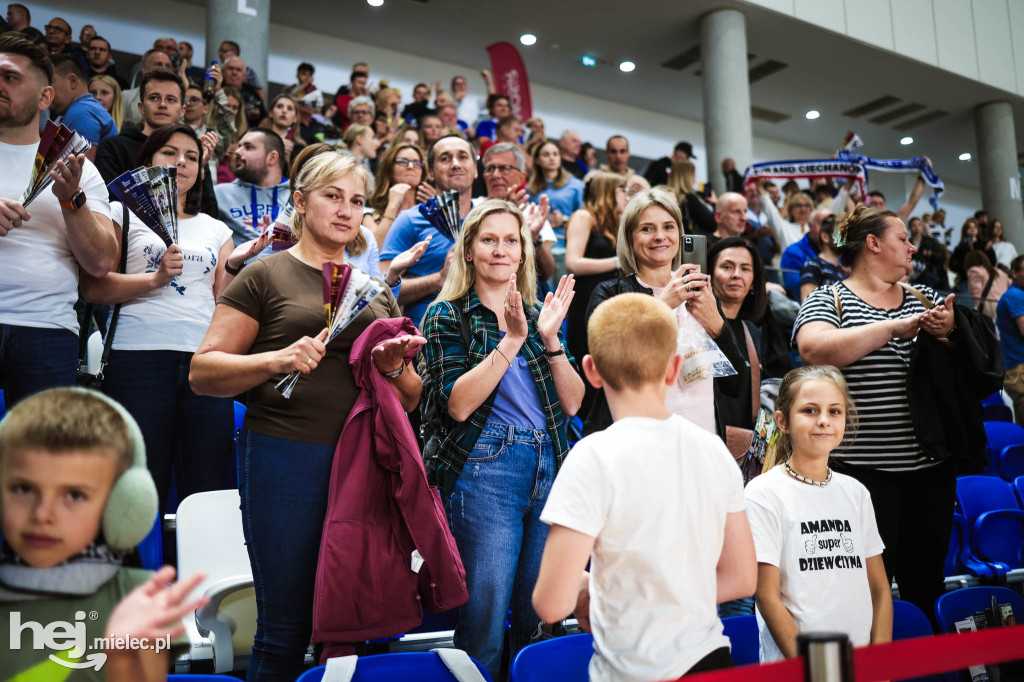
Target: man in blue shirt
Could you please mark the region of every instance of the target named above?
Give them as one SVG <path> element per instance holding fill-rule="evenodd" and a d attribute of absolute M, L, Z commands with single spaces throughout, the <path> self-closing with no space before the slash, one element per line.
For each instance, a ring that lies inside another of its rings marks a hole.
<path fill-rule="evenodd" d="M 100 140 L 119 134 L 110 114 L 106 111 L 101 103 L 88 92 L 85 73 L 75 59 L 66 54 L 55 54 L 50 57 L 54 65 L 55 74 L 53 82 L 54 96 L 50 109 L 53 116 L 62 115 L 60 122 L 90 142 L 93 146 L 84 154 L 93 162 Z"/>
<path fill-rule="evenodd" d="M 1011 263 L 1011 272 L 1013 283 L 998 301 L 996 322 L 1000 335 L 1000 342 L 1006 370 L 1004 381 L 1004 388 L 1013 401 L 1015 419 L 1018 424 L 1024 425 L 1024 254 L 1013 259 Z"/>
<path fill-rule="evenodd" d="M 800 271 L 807 260 L 816 257 L 821 249 L 819 238 L 822 220 L 833 212 L 828 209 L 819 209 L 813 212 L 808 222 L 808 232 L 798 241 L 793 243 L 784 250 L 780 260 L 780 267 L 783 271 L 783 283 L 788 295 L 795 300 L 800 301 Z"/>
<path fill-rule="evenodd" d="M 385 238 L 380 255 L 380 272 L 387 272 L 391 262 L 397 255 L 430 236 L 430 243 L 421 259 L 406 271 L 398 301 L 406 314 L 418 327 L 428 307 L 434 301 L 446 278 L 451 258 L 458 256 L 452 252 L 453 240 L 433 227 L 421 214 L 418 205 L 399 214 Z M 439 139 L 430 149 L 427 156 L 427 167 L 438 193 L 450 190 L 459 191 L 461 221 L 472 208 L 472 186 L 477 173 L 476 160 L 472 145 L 459 135 L 448 135 Z"/>

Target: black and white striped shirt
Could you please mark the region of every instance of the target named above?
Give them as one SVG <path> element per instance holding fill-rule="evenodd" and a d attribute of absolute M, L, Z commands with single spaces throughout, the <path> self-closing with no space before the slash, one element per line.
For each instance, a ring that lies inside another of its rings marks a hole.
<path fill-rule="evenodd" d="M 858 411 L 860 424 L 854 442 L 846 442 L 832 453 L 849 464 L 890 471 L 905 471 L 925 468 L 936 464 L 925 456 L 914 434 L 906 385 L 911 355 L 916 339 L 892 339 L 883 346 L 842 369 Z M 834 285 L 841 301 L 842 317 L 840 322 L 832 286 L 822 286 L 811 293 L 802 304 L 794 324 L 793 339 L 802 325 L 815 321 L 822 321 L 839 328 L 857 327 L 878 321 L 899 319 L 925 312 L 924 305 L 911 293 L 905 290 L 901 306 L 888 310 L 877 308 L 863 301 L 842 282 Z M 932 289 L 924 286 L 915 286 L 920 292 L 937 304 L 943 301 Z"/>

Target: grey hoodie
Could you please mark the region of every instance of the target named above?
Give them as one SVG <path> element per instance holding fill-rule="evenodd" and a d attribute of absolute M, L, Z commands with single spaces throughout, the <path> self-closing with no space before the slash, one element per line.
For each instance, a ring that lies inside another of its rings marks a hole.
<path fill-rule="evenodd" d="M 269 216 L 271 224 L 288 203 L 290 196 L 288 179 L 282 179 L 281 183 L 271 188 L 263 188 L 243 182 L 237 179 L 230 183 L 217 184 L 214 189 L 217 199 L 220 219 L 231 228 L 235 245 L 254 239 L 261 234 L 260 223 L 264 216 Z M 253 214 L 255 210 L 256 216 L 256 229 L 253 228 Z"/>

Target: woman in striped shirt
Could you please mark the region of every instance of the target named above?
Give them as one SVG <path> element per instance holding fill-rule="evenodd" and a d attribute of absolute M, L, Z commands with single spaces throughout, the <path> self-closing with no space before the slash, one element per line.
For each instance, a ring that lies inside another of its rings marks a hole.
<path fill-rule="evenodd" d="M 936 305 L 927 310 L 915 293 L 900 286 L 900 280 L 912 269 L 911 258 L 916 249 L 909 241 L 905 225 L 894 212 L 860 206 L 838 226 L 836 243 L 842 264 L 852 269 L 852 274 L 843 282 L 818 288 L 805 299 L 794 325 L 794 336 L 805 364 L 832 364 L 842 369 L 861 414 L 861 428 L 854 442 L 833 452 L 836 468 L 860 480 L 871 493 L 879 530 L 886 548 L 883 557 L 889 579 L 897 578 L 902 598 L 919 606 L 927 615 L 934 612 L 934 600 L 943 593 L 943 567 L 951 531 L 956 471 L 952 462 L 936 462 L 927 457 L 916 438 L 912 424 L 906 384 L 912 350 L 919 332 L 948 340 L 955 329 L 951 295 L 944 300 L 927 286 L 916 289 Z"/>

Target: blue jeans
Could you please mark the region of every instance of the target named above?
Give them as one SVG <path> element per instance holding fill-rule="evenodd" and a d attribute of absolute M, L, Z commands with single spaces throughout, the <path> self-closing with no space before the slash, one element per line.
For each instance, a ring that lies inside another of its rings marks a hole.
<path fill-rule="evenodd" d="M 554 456 L 549 434 L 545 431 L 488 422 L 458 478 L 453 492 L 445 505 L 449 523 L 466 571 L 469 602 L 459 609 L 459 618 L 454 637 L 455 646 L 464 650 L 483 664 L 495 680 L 499 679 L 506 614 L 511 606 L 510 655 L 527 645 L 540 619 L 532 607 L 532 596 L 548 531 L 539 518 L 554 479 Z"/>
<path fill-rule="evenodd" d="M 320 544 L 327 503 L 335 446 L 306 443 L 267 436 L 243 428 L 238 440 L 238 476 L 243 528 L 253 573 L 258 613 L 258 623 L 247 675 L 248 682 L 269 681 L 292 682 L 302 673 L 304 656 L 311 639 L 314 589 Z"/>
<path fill-rule="evenodd" d="M 78 367 L 78 336 L 67 329 L 52 329 L 0 324 L 0 387 L 3 391 L 6 407 L 8 411 L 20 400 L 34 393 L 55 387 L 75 385 Z"/>
<path fill-rule="evenodd" d="M 108 395 L 123 404 L 137 421 L 144 437 L 147 453 L 147 466 L 156 484 L 161 512 L 170 511 L 165 509 L 173 470 L 180 500 L 193 493 L 223 489 L 227 482 L 233 454 L 233 403 L 231 399 L 196 395 L 191 389 L 188 378 L 192 354 L 178 351 L 132 351 L 112 350 L 105 372 L 105 389 Z"/>

